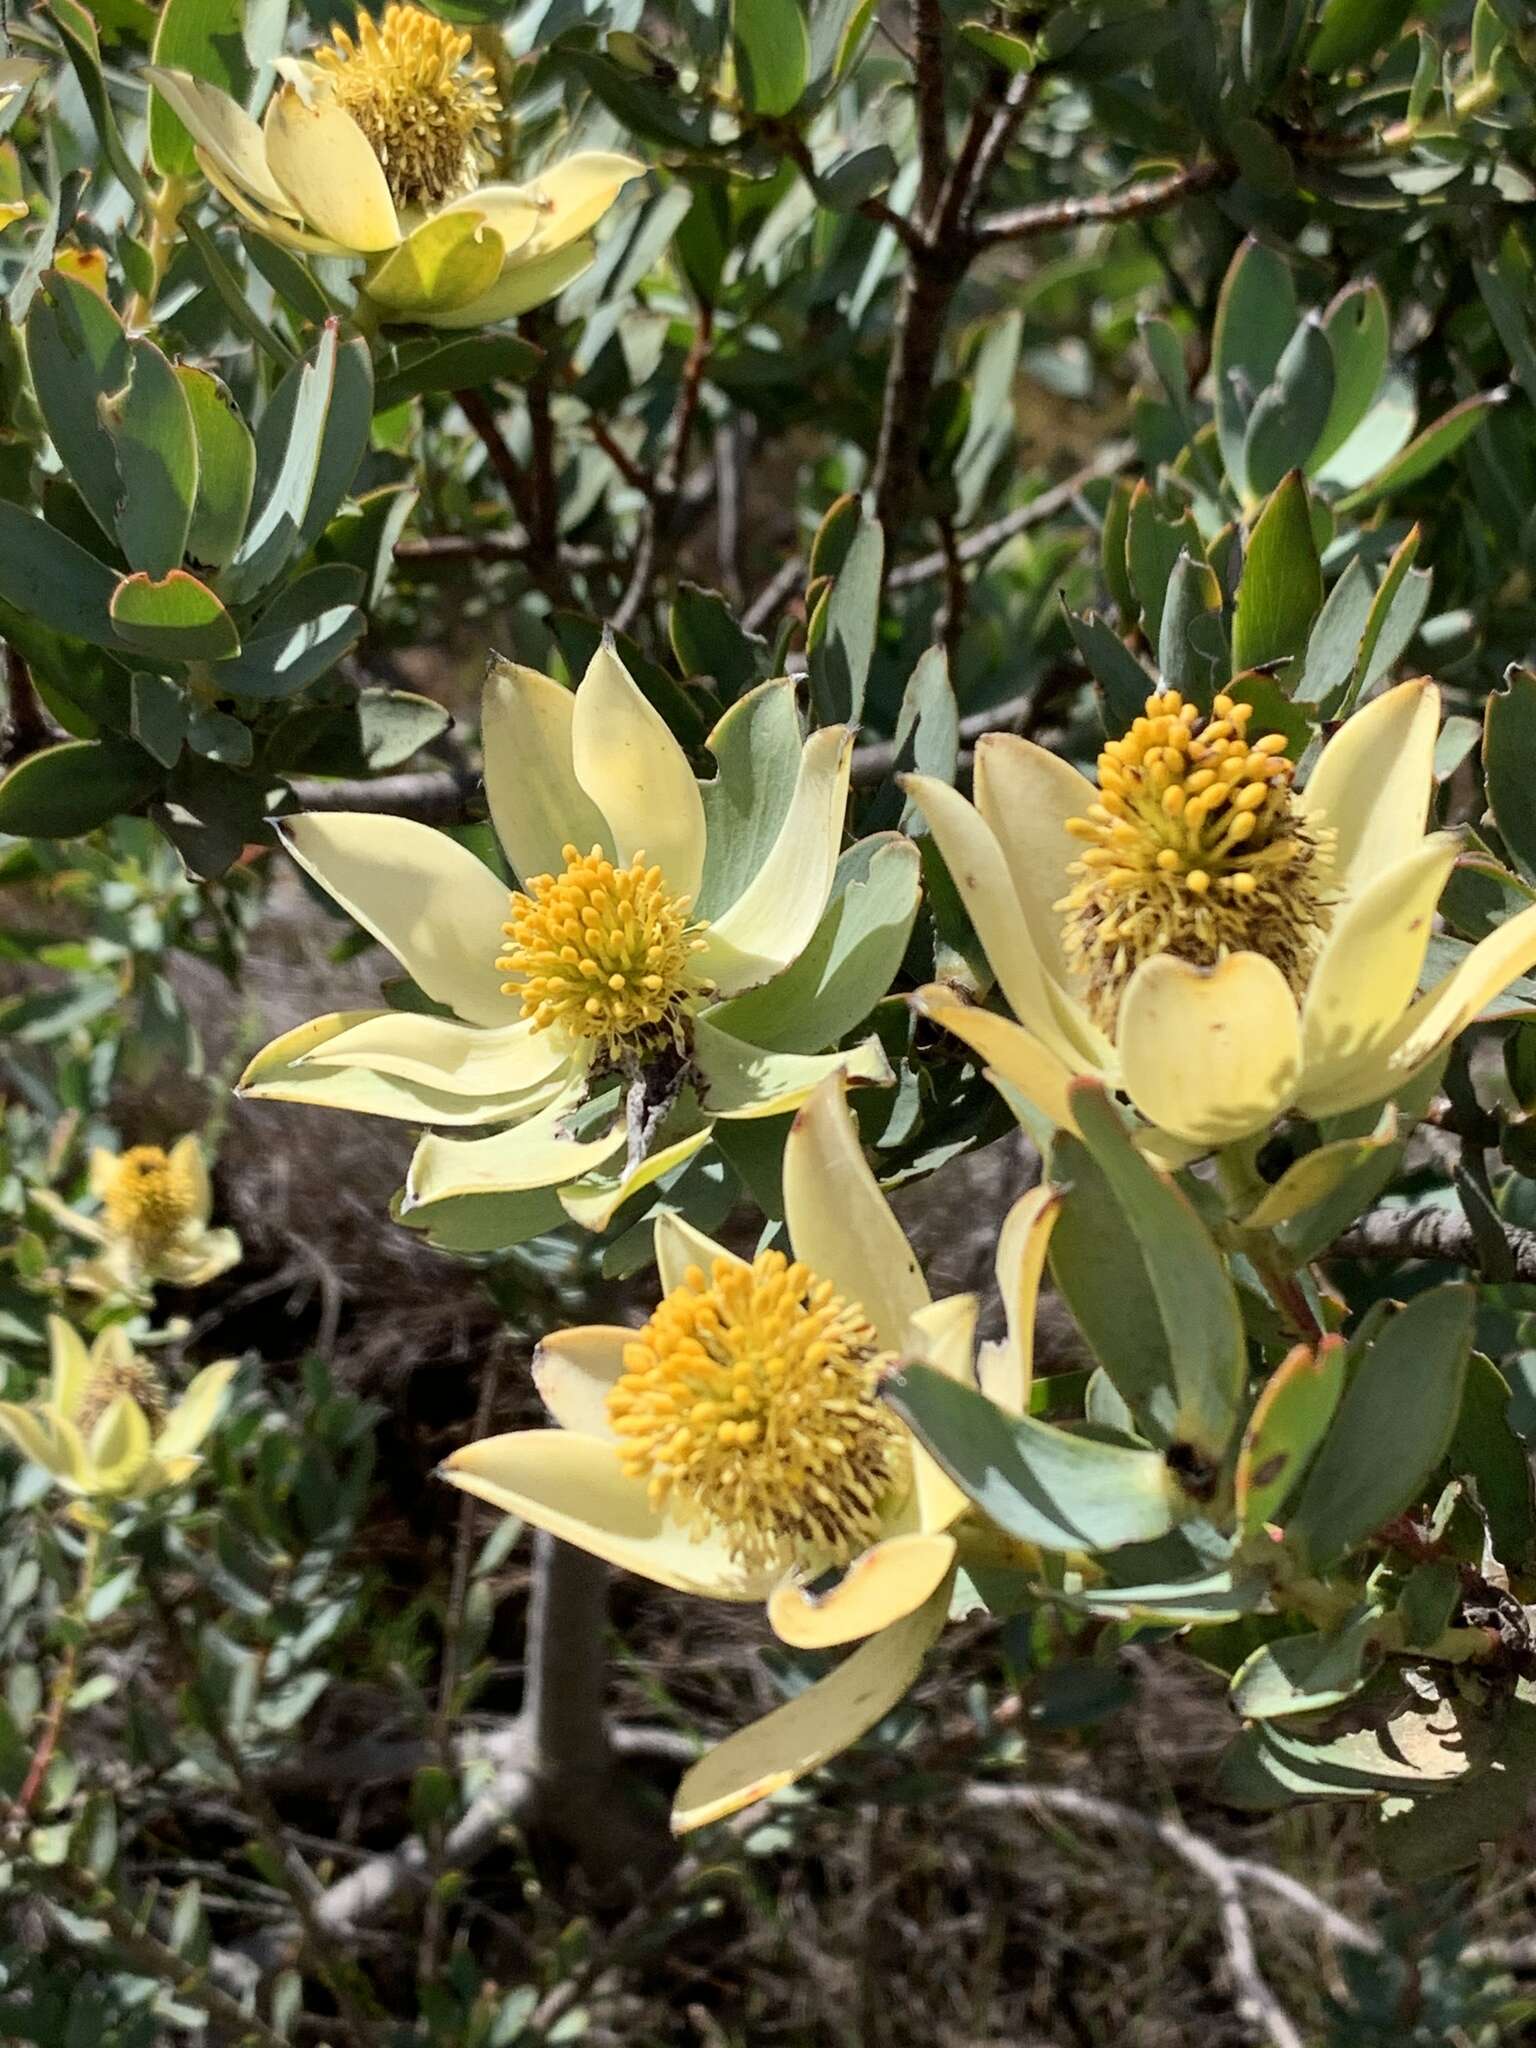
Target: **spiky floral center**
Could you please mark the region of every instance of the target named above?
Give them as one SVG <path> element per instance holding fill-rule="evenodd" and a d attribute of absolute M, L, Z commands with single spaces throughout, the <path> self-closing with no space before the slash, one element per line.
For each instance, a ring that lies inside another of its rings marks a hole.
<path fill-rule="evenodd" d="M 102 1197 L 108 1226 L 118 1236 L 127 1239 L 141 1258 L 151 1259 L 167 1251 L 196 1212 L 197 1190 L 191 1175 L 158 1146 L 139 1145 L 122 1153 Z"/>
<path fill-rule="evenodd" d="M 415 5 L 390 4 L 377 24 L 367 11 L 358 11 L 355 36 L 336 26 L 332 45 L 317 48 L 314 59 L 327 76 L 334 98 L 362 130 L 377 156 L 397 208 L 432 208 L 473 191 L 491 160 L 500 105 L 491 64 L 480 58 L 466 65 L 472 46 L 470 36 Z"/>
<path fill-rule="evenodd" d="M 158 1431 L 166 1416 L 166 1402 L 163 1382 L 154 1367 L 135 1353 L 128 1352 L 116 1357 L 110 1357 L 97 1366 L 88 1382 L 73 1420 L 80 1433 L 88 1439 L 96 1424 L 114 1401 L 123 1395 L 131 1398 L 143 1412 L 152 1432 Z"/>
<path fill-rule="evenodd" d="M 881 1502 L 909 1480 L 909 1460 L 899 1425 L 875 1395 L 882 1357 L 874 1331 L 860 1305 L 846 1301 L 804 1264 L 765 1250 L 750 1267 L 717 1258 L 709 1275 L 692 1266 L 624 1353 L 624 1369 L 607 1398 L 625 1472 L 647 1481 L 650 1499 L 696 1537 L 717 1536 L 746 1569 L 798 1566 L 815 1570 L 846 1561 L 879 1535 Z"/>
<path fill-rule="evenodd" d="M 1300 994 L 1331 909 L 1321 872 L 1319 833 L 1293 808 L 1293 768 L 1280 735 L 1246 738 L 1253 707 L 1220 694 L 1209 718 L 1171 689 L 1151 696 L 1126 735 L 1107 744 L 1098 759 L 1099 800 L 1065 828 L 1086 846 L 1068 871 L 1079 879 L 1056 907 L 1064 915 L 1063 940 L 1070 963 L 1086 978 L 1088 1007 L 1100 1027 L 1113 1038 L 1121 995 L 1136 966 L 1164 950 L 1196 965 L 1211 966 L 1233 951 L 1253 951 L 1269 959 Z"/>
<path fill-rule="evenodd" d="M 514 978 L 504 984 L 504 993 L 521 997 L 522 1011 L 539 1029 L 558 1024 L 580 1037 L 598 1040 L 607 1059 L 649 1050 L 669 1041 L 681 1047 L 684 1017 L 692 1001 L 712 986 L 695 972 L 697 954 L 705 947 L 703 922 L 689 920 L 691 896 L 670 893 L 659 866 L 647 865 L 642 851 L 619 868 L 596 846 L 585 856 L 566 844 L 562 873 L 530 878 L 527 892 L 512 893 L 510 920 L 502 927 L 509 946 L 495 964 Z"/>

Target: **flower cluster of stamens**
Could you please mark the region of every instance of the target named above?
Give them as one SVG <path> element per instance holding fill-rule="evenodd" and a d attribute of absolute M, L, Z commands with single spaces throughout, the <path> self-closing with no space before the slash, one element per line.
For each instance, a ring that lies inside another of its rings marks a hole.
<path fill-rule="evenodd" d="M 691 1001 L 712 986 L 695 972 L 696 955 L 705 949 L 704 923 L 688 919 L 692 897 L 668 892 L 660 866 L 648 865 L 641 850 L 619 868 L 596 846 L 585 856 L 566 844 L 562 873 L 531 878 L 526 892 L 514 892 L 503 932 L 510 945 L 495 964 L 512 977 L 502 991 L 521 998 L 523 1014 L 541 1028 L 559 1024 L 579 1037 L 600 1040 L 605 1058 L 649 1050 L 669 1041 L 683 1049 L 685 1016 Z"/>
<path fill-rule="evenodd" d="M 377 24 L 365 10 L 358 13 L 355 36 L 340 27 L 333 28 L 333 45 L 317 48 L 314 59 L 325 74 L 334 100 L 357 122 L 377 156 L 397 208 L 431 208 L 475 190 L 491 157 L 500 105 L 491 64 L 483 60 L 464 65 L 472 46 L 470 36 L 415 5 L 389 4 Z"/>
<path fill-rule="evenodd" d="M 120 1156 L 102 1195 L 107 1225 L 114 1234 L 127 1240 L 142 1258 L 151 1259 L 167 1251 L 196 1212 L 197 1190 L 191 1174 L 158 1146 L 142 1145 L 130 1148 Z"/>
<path fill-rule="evenodd" d="M 1065 828 L 1086 845 L 1067 871 L 1078 879 L 1056 908 L 1064 917 L 1063 942 L 1070 964 L 1085 978 L 1089 1012 L 1112 1038 L 1124 986 L 1141 961 L 1163 950 L 1205 967 L 1236 951 L 1253 951 L 1269 959 L 1299 994 L 1330 911 L 1321 872 L 1319 831 L 1294 810 L 1291 788 L 1294 773 L 1282 735 L 1247 738 L 1252 706 L 1218 695 L 1209 718 L 1171 689 L 1152 695 L 1124 737 L 1108 742 L 1098 759 L 1099 800 Z"/>
<path fill-rule="evenodd" d="M 127 1396 L 141 1409 L 152 1431 L 158 1431 L 166 1416 L 166 1401 L 163 1383 L 156 1369 L 136 1353 L 126 1352 L 119 1357 L 111 1358 L 97 1367 L 87 1385 L 73 1421 L 80 1434 L 88 1439 L 97 1422 L 118 1397 Z"/>
<path fill-rule="evenodd" d="M 766 1250 L 749 1266 L 720 1257 L 709 1275 L 693 1266 L 624 1351 L 624 1370 L 607 1397 L 624 1471 L 648 1482 L 649 1499 L 697 1538 L 717 1536 L 747 1570 L 797 1567 L 814 1571 L 845 1562 L 879 1535 L 882 1503 L 909 1481 L 909 1459 L 900 1427 L 875 1394 L 883 1358 L 867 1316 L 803 1264 Z"/>

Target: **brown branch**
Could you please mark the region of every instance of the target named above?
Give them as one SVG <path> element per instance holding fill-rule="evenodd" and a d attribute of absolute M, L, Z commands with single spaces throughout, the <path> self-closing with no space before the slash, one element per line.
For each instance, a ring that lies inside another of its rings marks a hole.
<path fill-rule="evenodd" d="M 455 400 L 485 449 L 488 460 L 503 487 L 527 538 L 522 553 L 531 575 L 547 597 L 556 604 L 568 601 L 557 541 L 551 546 L 548 531 L 548 514 L 541 491 L 535 487 L 507 443 L 493 405 L 483 391 L 465 388 L 454 392 Z M 534 443 L 536 469 L 540 459 L 539 430 L 535 425 Z"/>
<path fill-rule="evenodd" d="M 1025 240 L 1086 225 L 1129 221 L 1165 210 L 1186 199 L 1230 182 L 1236 174 L 1232 167 L 1209 160 L 1108 193 L 1086 198 L 1066 198 L 1041 202 L 981 219 L 974 231 L 976 244 L 983 249 L 1004 242 Z"/>
<path fill-rule="evenodd" d="M 1372 1260 L 1429 1260 L 1480 1269 L 1482 1255 L 1470 1225 L 1459 1212 L 1441 1207 L 1385 1207 L 1369 1211 L 1332 1243 L 1327 1256 Z M 1536 1231 L 1505 1224 L 1503 1234 L 1514 1268 L 1513 1279 L 1524 1282 L 1536 1282 Z"/>
<path fill-rule="evenodd" d="M 362 778 L 329 779 L 298 777 L 288 783 L 298 808 L 305 811 L 390 813 L 422 822 L 439 824 L 458 821 L 477 779 L 445 769 L 412 771 L 372 779 Z"/>
<path fill-rule="evenodd" d="M 700 304 L 698 322 L 685 362 L 662 456 L 642 522 L 641 534 L 629 581 L 611 621 L 615 631 L 627 631 L 647 597 L 660 541 L 667 535 L 682 492 L 682 472 L 700 400 L 703 379 L 712 347 L 714 307 L 706 300 Z"/>
<path fill-rule="evenodd" d="M 968 564 L 993 551 L 1003 543 L 1066 510 L 1089 484 L 1120 472 L 1135 460 L 1137 451 L 1133 441 L 1123 440 L 1106 444 L 1088 464 L 1026 503 L 967 535 L 957 546 L 959 562 Z M 905 588 L 945 574 L 949 563 L 943 548 L 895 567 L 888 578 L 889 589 Z"/>
<path fill-rule="evenodd" d="M 911 0 L 913 59 L 920 169 L 917 217 L 927 228 L 937 216 L 948 173 L 948 153 L 945 117 L 945 82 L 942 37 L 943 14 L 940 0 Z"/>

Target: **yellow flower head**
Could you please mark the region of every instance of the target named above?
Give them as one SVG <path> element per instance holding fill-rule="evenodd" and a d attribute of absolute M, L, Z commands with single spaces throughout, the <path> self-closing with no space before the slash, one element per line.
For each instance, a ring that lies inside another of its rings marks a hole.
<path fill-rule="evenodd" d="M 331 46 L 317 49 L 314 60 L 329 82 L 334 100 L 357 124 L 376 153 L 397 209 L 430 208 L 474 190 L 491 161 L 500 106 L 491 65 L 481 58 L 470 63 L 471 37 L 418 6 L 389 4 L 377 24 L 367 11 L 358 10 L 355 37 L 337 25 Z"/>
<path fill-rule="evenodd" d="M 1250 739 L 1251 709 L 1224 694 L 1204 719 L 1174 691 L 1155 694 L 1127 734 L 1102 750 L 1097 787 L 1060 758 L 1014 735 L 986 735 L 976 749 L 973 805 L 933 777 L 905 778 L 963 898 L 1014 1021 L 933 985 L 914 998 L 920 1010 L 971 1046 L 994 1077 L 1055 1126 L 1074 1128 L 1068 1090 L 1075 1076 L 1092 1075 L 1123 1094 L 1160 1134 L 1163 1156 L 1184 1156 L 1253 1136 L 1290 1109 L 1320 1119 L 1385 1101 L 1430 1065 L 1491 998 L 1536 961 L 1536 910 L 1523 911 L 1471 950 L 1440 982 L 1420 990 L 1439 897 L 1461 848 L 1454 832 L 1426 833 L 1439 719 L 1439 691 L 1426 677 L 1388 689 L 1348 719 L 1325 745 L 1303 789 L 1277 735 Z"/>
<path fill-rule="evenodd" d="M 491 64 L 473 55 L 470 37 L 418 6 L 389 4 L 379 19 L 360 11 L 353 31 L 339 28 L 308 56 L 276 59 L 280 81 L 260 125 L 222 89 L 185 71 L 151 65 L 147 76 L 193 136 L 199 167 L 231 207 L 269 240 L 304 252 L 363 259 L 360 288 L 382 319 L 463 329 L 506 320 L 557 295 L 595 259 L 591 231 L 643 165 L 614 152 L 579 152 L 518 183 L 489 180 L 500 107 Z"/>
<path fill-rule="evenodd" d="M 73 1263 L 65 1272 L 69 1285 L 87 1293 L 144 1301 L 156 1282 L 183 1287 L 202 1286 L 237 1263 L 242 1253 L 239 1240 L 231 1230 L 210 1228 L 212 1194 L 201 1147 L 195 1135 L 187 1135 L 167 1151 L 156 1145 L 138 1145 L 116 1155 L 98 1147 L 89 1161 L 89 1187 L 102 1206 L 97 1216 L 85 1216 L 43 1189 L 35 1197 L 56 1221 L 97 1247 L 94 1257 Z"/>
<path fill-rule="evenodd" d="M 177 1402 L 169 1404 L 163 1382 L 154 1365 L 134 1351 L 122 1325 L 108 1325 L 88 1348 L 79 1334 L 59 1317 L 49 1317 L 51 1370 L 48 1394 L 28 1406 L 0 1402 L 0 1435 L 72 1494 L 89 1498 L 137 1499 L 186 1479 L 200 1462 L 199 1448 L 216 1418 L 236 1366 L 231 1360 L 203 1369 Z"/>
<path fill-rule="evenodd" d="M 520 999 L 521 1014 L 541 1030 L 554 1024 L 599 1045 L 607 1061 L 668 1042 L 681 1046 L 685 1012 L 712 985 L 696 969 L 696 955 L 706 950 L 705 924 L 689 920 L 690 894 L 669 892 L 661 867 L 647 863 L 643 848 L 618 867 L 596 845 L 585 856 L 569 843 L 562 848 L 563 870 L 530 878 L 527 890 L 511 894 L 512 918 L 501 927 L 510 948 L 496 959 L 496 968 L 511 975 L 502 992 Z"/>
<path fill-rule="evenodd" d="M 1161 951 L 1208 968 L 1238 949 L 1259 953 L 1280 969 L 1293 993 L 1300 993 L 1329 916 L 1317 831 L 1291 800 L 1294 768 L 1279 734 L 1247 740 L 1253 707 L 1221 694 L 1207 719 L 1175 690 L 1152 695 L 1124 738 L 1109 741 L 1098 759 L 1098 800 L 1064 829 L 1086 845 L 1068 871 L 1075 884 L 1054 907 L 1064 915 L 1063 942 L 1070 963 L 1085 981 L 1087 1006 L 1096 1023 L 1113 1039 L 1121 995 L 1137 964 Z"/>
<path fill-rule="evenodd" d="M 130 1148 L 102 1168 L 97 1176 L 108 1230 L 129 1241 L 144 1263 L 153 1262 L 165 1253 L 197 1215 L 200 1198 L 198 1178 L 184 1153 L 174 1159 L 158 1146 L 142 1145 Z"/>
<path fill-rule="evenodd" d="M 746 1568 L 839 1565 L 880 1537 L 882 1504 L 908 1483 L 910 1464 L 901 1427 L 875 1396 L 880 1370 L 892 1361 L 860 1306 L 848 1303 L 804 1264 L 768 1249 L 749 1267 L 724 1257 L 688 1269 L 623 1355 L 623 1370 L 606 1399 L 624 1473 L 645 1482 L 649 1504 L 698 1536 L 718 1529 L 732 1557 Z"/>
<path fill-rule="evenodd" d="M 744 821 L 725 774 L 707 783 L 610 646 L 601 647 L 575 690 L 512 662 L 492 661 L 482 705 L 486 796 L 515 892 L 467 846 L 423 824 L 363 814 L 313 814 L 284 819 L 280 835 L 305 870 L 398 958 L 422 992 L 453 1015 L 339 1011 L 288 1032 L 259 1053 L 241 1079 L 241 1092 L 394 1116 L 432 1127 L 414 1153 L 401 1215 L 467 1196 L 559 1189 L 571 1216 L 601 1229 L 629 1194 L 706 1144 L 713 1119 L 792 1112 L 830 1072 L 885 1083 L 891 1072 L 878 1039 L 830 1051 L 772 1052 L 731 1031 L 732 1004 L 793 970 L 825 914 L 837 876 L 853 743 L 844 726 L 802 734 L 791 681 L 768 682 L 738 701 L 707 741 L 721 762 L 772 744 L 777 753 L 781 811 Z M 691 1128 L 633 1158 L 626 1095 L 637 1080 L 674 1093 Z M 901 846 L 915 911 L 918 860 Z"/>
<path fill-rule="evenodd" d="M 658 1220 L 655 1243 L 663 1297 L 641 1331 L 601 1325 L 555 1333 L 540 1346 L 534 1375 L 556 1429 L 521 1431 L 465 1446 L 442 1469 L 451 1483 L 614 1564 L 679 1590 L 728 1601 L 762 1601 L 780 1638 L 801 1648 L 860 1644 L 828 1678 L 701 1760 L 681 1786 L 673 1825 L 690 1829 L 793 1781 L 858 1738 L 907 1690 L 946 1615 L 967 1500 L 878 1395 L 880 1376 L 897 1358 L 921 1358 L 1019 1413 L 1027 1405 L 1035 1297 L 1056 1202 L 1050 1189 L 1032 1190 L 1003 1223 L 998 1272 L 1008 1316 L 1008 1339 L 976 1350 L 973 1297 L 932 1301 L 917 1262 L 865 1159 L 837 1075 L 818 1086 L 796 1117 L 782 1159 L 789 1247 L 742 1260 L 670 1213 Z"/>

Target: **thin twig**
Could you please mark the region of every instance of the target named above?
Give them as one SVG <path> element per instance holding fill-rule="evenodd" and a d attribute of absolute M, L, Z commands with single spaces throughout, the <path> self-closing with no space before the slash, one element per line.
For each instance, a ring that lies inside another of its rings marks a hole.
<path fill-rule="evenodd" d="M 1136 460 L 1136 444 L 1128 439 L 1105 444 L 1089 463 L 1033 499 L 970 533 L 958 545 L 959 562 L 969 565 L 1009 540 L 1068 509 L 1089 484 L 1120 472 Z M 948 564 L 943 547 L 895 567 L 888 578 L 888 588 L 900 590 L 945 574 Z"/>
<path fill-rule="evenodd" d="M 1233 168 L 1210 160 L 1108 193 L 1085 198 L 1072 197 L 1040 202 L 985 218 L 975 225 L 975 241 L 980 248 L 1066 231 L 1079 226 L 1121 222 L 1160 212 L 1193 196 L 1230 182 L 1235 175 Z"/>
<path fill-rule="evenodd" d="M 697 326 L 684 364 L 676 400 L 666 436 L 662 458 L 643 518 L 639 544 L 627 587 L 611 620 L 616 633 L 628 630 L 648 595 L 660 539 L 665 538 L 682 490 L 682 473 L 712 344 L 714 309 L 706 300 L 700 304 Z"/>
<path fill-rule="evenodd" d="M 741 623 L 747 632 L 759 631 L 770 622 L 798 585 L 806 567 L 804 559 L 796 555 L 786 559 L 744 612 Z"/>
<path fill-rule="evenodd" d="M 1215 1894 L 1219 1924 L 1240 2017 L 1261 2030 L 1272 2048 L 1305 2048 L 1304 2039 L 1260 1971 L 1252 1927 L 1232 1858 L 1174 1818 L 1150 1815 L 1072 1788 L 982 1784 L 970 1785 L 962 1796 L 966 1807 L 995 1811 L 1061 1815 L 1122 1836 L 1131 1832 L 1163 1845 L 1202 1877 Z"/>

